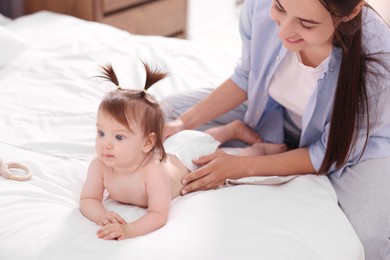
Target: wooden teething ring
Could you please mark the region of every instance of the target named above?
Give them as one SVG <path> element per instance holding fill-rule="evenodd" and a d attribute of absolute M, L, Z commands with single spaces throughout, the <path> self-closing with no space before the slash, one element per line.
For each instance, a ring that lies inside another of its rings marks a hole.
<path fill-rule="evenodd" d="M 8 179 L 18 181 L 25 181 L 31 179 L 32 175 L 31 169 L 27 166 L 23 164 L 15 162 L 2 163 L 1 159 L 0 162 L 0 175 Z M 12 169 L 19 169 L 25 171 L 26 175 L 22 176 L 15 175 L 9 170 Z"/>

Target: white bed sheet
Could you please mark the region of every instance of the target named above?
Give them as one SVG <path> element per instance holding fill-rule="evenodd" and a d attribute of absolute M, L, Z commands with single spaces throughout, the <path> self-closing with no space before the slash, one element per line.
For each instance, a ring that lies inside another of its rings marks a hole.
<path fill-rule="evenodd" d="M 300 176 L 282 185 L 243 185 L 193 193 L 173 200 L 168 222 L 162 229 L 147 235 L 123 241 L 104 241 L 96 238 L 97 226 L 82 216 L 78 209 L 80 192 L 89 162 L 94 154 L 94 143 L 96 110 L 101 98 L 112 86 L 101 84 L 93 76 L 98 74 L 97 65 L 109 62 L 116 68 L 122 85 L 128 87 L 141 88 L 145 76 L 139 58 L 160 64 L 168 70 L 171 76 L 150 90 L 159 99 L 164 96 L 181 90 L 215 86 L 230 75 L 237 60 L 228 51 L 213 49 L 183 40 L 152 36 L 135 36 L 108 26 L 48 12 L 42 12 L 16 19 L 5 27 L 29 42 L 29 49 L 0 69 L 0 157 L 5 161 L 18 161 L 28 164 L 33 172 L 33 178 L 26 182 L 15 182 L 0 177 L 0 260 L 29 259 L 200 259 L 304 259 L 355 260 L 364 259 L 363 249 L 353 229 L 337 204 L 336 194 L 325 176 Z M 129 221 L 143 215 L 145 210 L 138 207 L 116 203 L 107 197 L 105 204 L 108 208 L 117 211 Z"/>

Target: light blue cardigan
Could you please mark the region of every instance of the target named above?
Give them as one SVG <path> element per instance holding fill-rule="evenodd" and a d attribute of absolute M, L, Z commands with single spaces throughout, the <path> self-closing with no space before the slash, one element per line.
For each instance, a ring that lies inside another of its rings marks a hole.
<path fill-rule="evenodd" d="M 270 17 L 271 0 L 246 0 L 240 18 L 240 32 L 243 44 L 242 57 L 231 78 L 239 87 L 248 93 L 248 109 L 245 116 L 245 122 L 259 132 L 265 141 L 278 143 L 283 142 L 283 122 L 282 107 L 268 95 L 268 87 L 276 68 L 287 52 L 277 35 L 278 27 Z M 334 47 L 327 67 L 323 76 L 318 80 L 318 84 L 311 96 L 302 118 L 302 129 L 300 147 L 309 147 L 310 158 L 314 167 L 318 170 L 324 157 L 329 130 L 334 96 L 340 67 L 341 55 L 341 49 Z M 371 115 L 375 115 L 376 122 L 371 132 L 365 152 L 360 160 L 390 156 L 390 75 L 387 71 L 385 77 L 367 81 Z M 380 56 L 390 68 L 390 30 L 382 20 L 370 9 L 363 7 L 363 48 L 370 53 L 387 52 L 388 54 Z M 344 168 L 357 163 L 363 147 L 365 136 L 363 132 L 359 137 L 355 149 L 351 154 L 345 166 L 335 172 L 333 167 L 331 171 L 340 176 Z M 383 72 L 383 68 L 378 68 Z"/>

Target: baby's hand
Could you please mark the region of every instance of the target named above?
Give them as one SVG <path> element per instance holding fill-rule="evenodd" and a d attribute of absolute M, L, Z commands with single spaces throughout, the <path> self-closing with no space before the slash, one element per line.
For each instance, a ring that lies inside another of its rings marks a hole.
<path fill-rule="evenodd" d="M 127 222 L 118 214 L 114 212 L 110 211 L 108 211 L 101 215 L 96 222 L 99 226 L 104 226 L 113 223 L 122 224 L 126 224 Z"/>
<path fill-rule="evenodd" d="M 125 224 L 114 223 L 106 225 L 97 231 L 97 237 L 106 240 L 114 240 L 112 239 L 122 240 L 130 237 L 131 233 L 129 225 Z"/>

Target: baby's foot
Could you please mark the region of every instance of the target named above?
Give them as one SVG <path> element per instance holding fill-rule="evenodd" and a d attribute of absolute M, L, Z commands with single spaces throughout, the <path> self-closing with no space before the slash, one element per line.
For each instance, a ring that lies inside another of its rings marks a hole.
<path fill-rule="evenodd" d="M 262 143 L 256 143 L 251 146 L 252 147 L 242 148 L 240 155 L 245 156 L 250 156 L 267 155 L 281 153 L 286 151 L 288 147 L 284 144 L 263 143 Z"/>
<path fill-rule="evenodd" d="M 251 144 L 259 143 L 262 141 L 261 140 L 258 134 L 239 120 L 235 120 L 230 123 L 229 124 L 233 132 L 234 138 L 242 141 L 246 143 Z"/>

